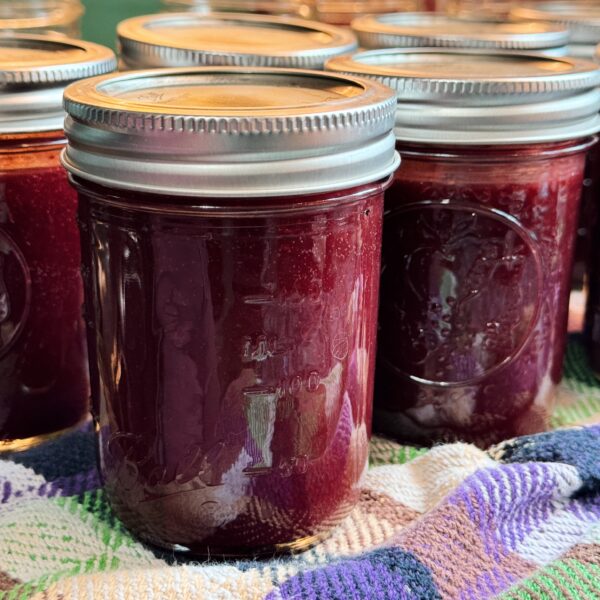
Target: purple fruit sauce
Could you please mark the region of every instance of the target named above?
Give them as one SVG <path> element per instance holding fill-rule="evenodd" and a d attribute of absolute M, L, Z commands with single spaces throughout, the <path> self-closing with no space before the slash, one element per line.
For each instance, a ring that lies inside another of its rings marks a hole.
<path fill-rule="evenodd" d="M 79 181 L 80 215 L 95 418 L 97 422 L 102 473 L 114 508 L 124 523 L 146 541 L 159 546 L 214 556 L 269 552 L 307 547 L 344 518 L 356 503 L 366 465 L 370 432 L 383 199 L 382 184 L 305 197 L 231 200 L 159 196 L 116 191 Z"/>
<path fill-rule="evenodd" d="M 77 424 L 86 416 L 88 409 L 88 381 L 84 331 L 81 309 L 83 298 L 80 270 L 79 238 L 76 220 L 77 195 L 68 183 L 67 176 L 57 159 L 63 144 L 53 133 L 23 136 L 2 136 L 0 142 L 0 448 L 11 449 L 31 444 L 34 438 L 59 431 Z"/>
<path fill-rule="evenodd" d="M 384 225 L 379 343 L 375 409 L 375 429 L 420 444 L 459 439 L 485 446 L 513 436 L 542 431 L 548 426 L 564 353 L 571 268 L 587 141 L 522 146 L 454 147 L 439 148 L 399 145 L 403 163 L 387 195 Z"/>

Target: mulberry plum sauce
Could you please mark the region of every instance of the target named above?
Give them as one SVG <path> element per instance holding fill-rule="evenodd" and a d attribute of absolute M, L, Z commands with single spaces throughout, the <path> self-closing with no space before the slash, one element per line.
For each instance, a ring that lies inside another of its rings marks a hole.
<path fill-rule="evenodd" d="M 12 448 L 26 444 L 27 439 L 63 429 L 79 422 L 86 413 L 88 392 L 85 358 L 85 345 L 81 315 L 83 296 L 79 267 L 79 243 L 76 220 L 76 198 L 58 161 L 58 154 L 63 145 L 59 138 L 58 147 L 35 154 L 20 144 L 31 144 L 32 136 L 28 134 L 25 140 L 12 138 L 11 151 L 8 155 L 8 135 L 0 143 L 1 164 L 0 171 L 0 327 L 2 334 L 0 345 L 0 439 L 3 446 Z M 48 145 L 52 145 L 52 136 L 38 134 L 37 140 Z M 21 152 L 15 152 L 17 143 L 21 148 Z"/>
<path fill-rule="evenodd" d="M 424 442 L 433 439 L 467 439 L 484 445 L 518 435 L 541 431 L 548 427 L 556 389 L 562 375 L 572 260 L 586 151 L 590 141 L 569 142 L 526 146 L 424 149 L 401 147 L 404 163 L 386 197 L 386 221 L 384 232 L 380 344 L 381 360 L 378 373 L 378 397 L 380 416 L 394 413 L 396 426 L 408 437 Z"/>
<path fill-rule="evenodd" d="M 327 533 L 355 504 L 366 465 L 370 431 L 384 183 L 397 165 L 392 127 L 395 104 L 393 92 L 375 83 L 306 71 L 229 69 L 179 70 L 98 79 L 90 86 L 73 86 L 67 93 L 69 147 L 64 159 L 78 187 L 93 393 L 102 472 L 112 505 L 125 524 L 141 538 L 158 546 L 201 554 L 252 554 L 305 548 Z M 124 115 L 147 109 L 150 96 L 161 120 L 155 152 L 166 161 L 173 148 L 192 157 L 194 168 L 151 163 L 157 156 L 145 156 L 146 165 L 136 168 L 137 146 L 131 132 L 114 129 L 113 137 L 129 150 L 115 159 L 109 146 L 97 148 L 94 165 L 80 152 L 94 125 L 80 119 L 88 105 L 110 105 Z M 180 115 L 190 115 L 191 130 L 183 132 L 173 126 Z M 217 118 L 222 125 L 208 145 L 205 139 Z M 240 128 L 251 128 L 254 136 L 240 136 Z M 279 140 L 267 134 L 279 126 Z M 273 155 L 273 144 L 288 157 Z"/>
<path fill-rule="evenodd" d="M 0 112 L 0 452 L 26 449 L 82 421 L 88 415 L 89 391 L 84 328 L 81 311 L 83 296 L 80 268 L 79 236 L 76 220 L 77 199 L 58 157 L 66 142 L 62 128 L 64 117 L 61 104 L 62 92 L 68 83 L 94 73 L 107 73 L 116 67 L 115 57 L 110 50 L 85 42 L 16 34 L 0 39 L 0 86 L 2 93 Z"/>

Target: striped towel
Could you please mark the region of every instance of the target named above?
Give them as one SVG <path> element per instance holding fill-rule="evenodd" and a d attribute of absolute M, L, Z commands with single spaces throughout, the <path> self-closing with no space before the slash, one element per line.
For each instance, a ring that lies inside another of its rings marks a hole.
<path fill-rule="evenodd" d="M 600 424 L 600 389 L 586 369 L 581 346 L 574 340 L 569 347 L 561 403 L 554 417 L 557 431 L 516 439 L 485 451 L 466 444 L 442 445 L 427 451 L 402 446 L 376 437 L 371 443 L 371 463 L 359 505 L 329 538 L 307 552 L 293 556 L 262 561 L 198 562 L 150 549 L 136 541 L 112 515 L 96 470 L 93 434 L 88 427 L 41 447 L 0 459 L 0 598 L 95 599 L 325 600 L 482 599 L 524 600 L 531 599 L 600 599 Z"/>

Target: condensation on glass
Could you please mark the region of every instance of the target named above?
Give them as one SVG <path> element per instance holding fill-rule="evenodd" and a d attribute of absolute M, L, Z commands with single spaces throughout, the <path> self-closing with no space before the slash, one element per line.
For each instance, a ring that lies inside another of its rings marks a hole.
<path fill-rule="evenodd" d="M 117 66 L 111 50 L 92 44 L 65 39 L 47 39 L 41 36 L 14 35 L 0 40 L 0 85 L 2 92 L 0 111 L 0 451 L 23 449 L 79 422 L 87 415 L 89 394 L 83 321 L 81 317 L 82 287 L 79 271 L 79 237 L 76 222 L 76 197 L 59 162 L 59 155 L 64 146 L 62 93 L 67 84 L 89 74 L 109 72 Z"/>
<path fill-rule="evenodd" d="M 400 93 L 394 133 L 404 161 L 386 197 L 375 410 L 375 428 L 406 440 L 424 442 L 457 439 L 488 445 L 513 436 L 543 431 L 549 425 L 564 354 L 572 258 L 586 154 L 599 128 L 600 72 L 594 64 L 574 59 L 479 51 L 422 49 L 373 51 L 330 61 L 327 68 L 384 78 Z M 555 93 L 568 79 L 569 91 Z"/>
<path fill-rule="evenodd" d="M 3 0 L 0 4 L 0 32 L 44 34 L 62 34 L 74 39 L 80 37 L 81 31 L 81 19 L 84 13 L 84 6 L 77 0 Z"/>
<path fill-rule="evenodd" d="M 330 25 L 297 18 L 235 13 L 185 14 L 162 13 L 128 19 L 119 23 L 117 29 L 120 51 L 120 58 L 124 69 L 210 65 L 222 65 L 322 69 L 324 62 L 329 58 L 352 52 L 358 47 L 353 32 Z"/>
<path fill-rule="evenodd" d="M 291 551 L 310 546 L 344 518 L 356 503 L 367 461 L 371 422 L 383 191 L 398 162 L 392 130 L 395 108 L 394 92 L 374 82 L 312 71 L 228 68 L 168 70 L 101 78 L 70 87 L 66 93 L 68 147 L 63 159 L 79 192 L 89 349 L 91 358 L 93 410 L 97 426 L 101 470 L 112 506 L 126 525 L 142 539 L 165 548 L 213 556 Z"/>

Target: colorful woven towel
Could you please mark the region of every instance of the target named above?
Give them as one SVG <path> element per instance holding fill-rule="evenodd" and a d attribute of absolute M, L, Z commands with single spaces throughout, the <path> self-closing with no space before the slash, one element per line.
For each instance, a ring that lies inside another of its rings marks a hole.
<path fill-rule="evenodd" d="M 562 402 L 555 416 L 556 426 L 583 423 L 587 425 L 514 440 L 485 452 L 466 444 L 442 445 L 425 452 L 380 439 L 373 439 L 370 468 L 359 505 L 350 517 L 323 543 L 300 555 L 268 561 L 194 562 L 166 554 L 158 554 L 136 542 L 112 515 L 97 474 L 92 432 L 81 430 L 45 446 L 0 459 L 0 598 L 93 599 L 322 600 L 485 599 L 600 599 L 600 426 L 588 424 L 600 421 L 600 389 L 585 368 L 581 346 L 576 341 L 570 345 Z"/>

